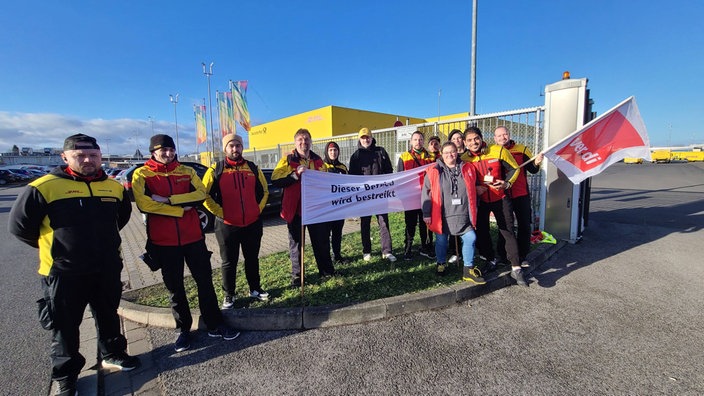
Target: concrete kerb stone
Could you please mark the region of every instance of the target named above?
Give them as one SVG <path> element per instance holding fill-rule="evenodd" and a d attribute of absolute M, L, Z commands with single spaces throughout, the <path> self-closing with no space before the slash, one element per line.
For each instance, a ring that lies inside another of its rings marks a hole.
<path fill-rule="evenodd" d="M 480 296 L 513 284 L 509 270 L 488 278 L 486 285 L 478 285 L 467 283 L 453 285 L 437 289 L 391 297 L 357 304 L 309 307 L 241 309 L 223 310 L 225 319 L 228 324 L 240 330 L 253 331 L 300 330 L 353 324 L 384 319 L 421 311 L 442 308 Z M 134 322 L 150 326 L 173 328 L 175 323 L 170 309 L 145 306 L 133 303 L 123 299 L 118 312 L 122 317 Z M 533 264 L 526 272 L 526 277 L 567 243 L 561 240 L 558 244 L 542 245 L 529 254 L 528 260 Z M 193 313 L 195 327 L 206 329 L 196 308 Z"/>

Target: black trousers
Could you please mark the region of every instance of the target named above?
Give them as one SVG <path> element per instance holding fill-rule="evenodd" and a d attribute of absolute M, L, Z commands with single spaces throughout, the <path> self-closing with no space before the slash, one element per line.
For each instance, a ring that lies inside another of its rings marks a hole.
<path fill-rule="evenodd" d="M 532 230 L 531 221 L 532 223 L 532 215 L 531 200 L 529 195 L 513 198 L 512 199 L 513 211 L 517 225 L 517 241 L 519 258 L 519 262 L 524 261 L 530 251 L 530 241 Z M 497 254 L 501 257 L 506 257 L 505 241 L 502 235 L 500 233 L 497 243 Z"/>
<path fill-rule="evenodd" d="M 334 257 L 338 259 L 342 257 L 341 253 L 341 249 L 342 233 L 344 225 L 345 220 L 344 219 L 340 220 L 332 221 L 326 223 L 329 228 L 329 232 L 331 239 L 331 244 L 332 250 Z"/>
<path fill-rule="evenodd" d="M 332 261 L 330 250 L 329 227 L 327 223 L 318 223 L 306 226 L 310 237 L 314 255 L 319 272 L 322 275 L 333 274 L 335 270 Z M 301 257 L 300 253 L 301 235 L 301 217 L 297 214 L 291 222 L 287 224 L 289 241 L 289 250 L 292 266 L 292 280 L 300 279 L 301 267 Z"/>
<path fill-rule="evenodd" d="M 379 227 L 379 230 L 382 254 L 388 254 L 392 253 L 392 242 L 390 232 L 388 214 L 380 214 L 376 216 Z M 371 254 L 371 216 L 360 217 L 361 241 L 362 241 L 363 254 Z"/>
<path fill-rule="evenodd" d="M 520 264 L 518 253 L 518 248 L 513 226 L 514 222 L 513 214 L 513 210 L 510 198 L 506 197 L 501 200 L 489 203 L 482 201 L 478 204 L 477 235 L 477 240 L 476 244 L 480 255 L 484 256 L 487 260 L 491 260 L 495 258 L 495 254 L 490 233 L 490 213 L 493 213 L 500 233 L 505 240 L 505 244 L 506 256 L 512 266 L 519 266 Z"/>
<path fill-rule="evenodd" d="M 222 290 L 229 296 L 235 296 L 237 264 L 239 259 L 240 246 L 244 259 L 244 264 L 245 274 L 250 291 L 261 290 L 259 268 L 259 254 L 263 232 L 263 226 L 261 218 L 249 225 L 244 227 L 237 227 L 226 224 L 219 219 L 216 219 L 214 231 L 219 247 L 220 255 L 222 262 Z"/>
<path fill-rule="evenodd" d="M 106 358 L 115 353 L 126 351 L 127 343 L 121 332 L 120 320 L 117 312 L 122 292 L 122 285 L 120 277 L 121 267 L 117 267 L 91 274 L 53 274 L 41 278 L 41 285 L 46 300 L 50 302 L 50 314 L 53 319 L 52 341 L 51 345 L 52 379 L 59 380 L 70 378 L 77 378 L 86 361 L 79 352 L 80 340 L 79 327 L 82 321 L 86 306 L 89 305 L 95 321 L 98 338 L 98 347 L 102 357 Z"/>
<path fill-rule="evenodd" d="M 418 209 L 404 212 L 405 224 L 405 243 L 406 249 L 409 249 L 413 242 L 415 234 L 416 225 L 419 229 L 419 235 L 421 243 L 421 247 L 424 249 L 428 249 L 432 243 L 432 239 L 429 239 L 429 234 L 427 230 L 427 226 L 423 220 L 423 213 L 421 209 Z"/>
<path fill-rule="evenodd" d="M 204 239 L 187 245 L 179 246 L 161 246 L 153 245 L 150 254 L 160 264 L 164 283 L 170 294 L 170 304 L 177 328 L 181 331 L 190 331 L 193 321 L 189 307 L 184 286 L 184 259 L 197 286 L 200 312 L 209 331 L 224 323 L 212 281 L 212 271 L 210 261 L 211 252 L 208 251 Z"/>

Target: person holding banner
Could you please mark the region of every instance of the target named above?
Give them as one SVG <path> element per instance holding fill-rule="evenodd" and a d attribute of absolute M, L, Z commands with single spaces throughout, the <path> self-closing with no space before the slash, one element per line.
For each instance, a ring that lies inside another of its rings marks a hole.
<path fill-rule="evenodd" d="M 510 197 L 505 193 L 519 176 L 517 164 L 507 148 L 497 145 L 488 145 L 483 141 L 483 137 L 480 129 L 473 126 L 467 128 L 464 135 L 467 152 L 462 156 L 463 161 L 472 163 L 479 175 L 476 188 L 480 199 L 478 209 L 477 232 L 477 245 L 479 252 L 489 262 L 490 270 L 495 268 L 498 262 L 495 258 L 490 232 L 490 214 L 493 213 L 500 233 L 505 239 L 507 257 L 511 264 L 511 276 L 520 286 L 528 286 L 522 274 L 519 258 L 517 243 L 513 228 L 514 220 Z"/>
<path fill-rule="evenodd" d="M 477 194 L 476 189 L 477 171 L 471 164 L 462 162 L 458 157 L 457 148 L 452 142 L 446 142 L 441 149 L 441 159 L 427 169 L 421 193 L 421 207 L 423 220 L 431 231 L 435 232 L 436 238 L 435 252 L 437 259 L 436 273 L 441 276 L 445 275 L 448 251 L 449 239 L 451 235 L 457 235 L 463 241 L 462 252 L 464 258 L 463 275 L 463 280 L 479 284 L 486 283 L 482 276 L 481 271 L 473 265 L 474 245 L 476 238 L 475 229 L 477 222 Z"/>
<path fill-rule="evenodd" d="M 348 174 L 348 169 L 339 159 L 340 150 L 339 146 L 336 142 L 332 141 L 326 144 L 324 159 L 324 170 L 329 173 Z M 331 237 L 331 243 L 335 263 L 344 264 L 349 263 L 349 260 L 341 255 L 342 232 L 345 220 L 342 219 L 328 222 L 329 229 L 329 233 Z"/>
<path fill-rule="evenodd" d="M 207 194 L 204 207 L 216 216 L 214 231 L 219 248 L 222 264 L 222 288 L 225 294 L 222 309 L 229 309 L 234 306 L 236 283 L 236 276 L 240 247 L 244 258 L 244 267 L 251 298 L 261 301 L 267 301 L 270 295 L 261 288 L 259 269 L 259 254 L 263 232 L 263 225 L 260 215 L 266 204 L 269 195 L 266 178 L 261 170 L 253 162 L 242 158 L 243 141 L 241 136 L 231 133 L 222 138 L 223 150 L 227 157 L 210 167 L 202 178 Z"/>
<path fill-rule="evenodd" d="M 373 138 L 370 130 L 366 127 L 360 129 L 358 136 L 359 140 L 358 145 L 358 149 L 352 155 L 350 159 L 349 173 L 352 175 L 368 175 L 391 174 L 393 170 L 389 155 L 383 147 L 376 146 L 376 142 Z M 389 223 L 388 214 L 376 214 L 380 234 L 382 253 L 382 258 L 395 262 L 396 258 L 392 253 L 392 242 L 389 227 Z M 360 217 L 361 236 L 363 251 L 363 258 L 366 262 L 371 260 L 371 234 L 370 230 L 371 222 L 371 216 L 364 216 Z"/>
<path fill-rule="evenodd" d="M 303 230 L 301 218 L 301 185 L 300 178 L 302 173 L 308 170 L 324 170 L 324 164 L 322 158 L 311 150 L 312 140 L 310 132 L 306 129 L 299 129 L 294 135 L 294 150 L 279 161 L 272 173 L 272 184 L 283 189 L 283 195 L 280 216 L 287 222 L 289 245 L 289 252 L 292 265 L 292 287 L 298 287 L 302 286 L 301 269 L 304 260 L 301 254 L 301 241 Z M 335 271 L 330 253 L 330 242 L 327 222 L 307 225 L 315 258 L 321 278 L 335 276 Z"/>
<path fill-rule="evenodd" d="M 508 149 L 518 165 L 520 166 L 525 163 L 518 171 L 519 175 L 515 182 L 508 191 L 511 201 L 517 225 L 517 240 L 520 266 L 524 268 L 530 267 L 530 263 L 525 259 L 530 251 L 531 225 L 532 218 L 531 209 L 531 199 L 529 193 L 526 171 L 535 174 L 540 170 L 540 165 L 543 159 L 543 153 L 538 154 L 533 161 L 529 161 L 533 156 L 531 152 L 525 145 L 518 143 L 511 139 L 510 131 L 504 126 L 499 126 L 494 131 L 494 139 L 495 143 Z M 497 252 L 499 257 L 506 257 L 505 240 L 500 233 L 497 242 Z"/>
<path fill-rule="evenodd" d="M 423 219 L 423 214 L 421 209 L 409 210 L 404 212 L 405 220 L 405 233 L 404 260 L 412 260 L 413 256 L 412 249 L 416 226 L 419 228 L 419 235 L 421 242 L 420 255 L 432 259 L 436 258 L 432 248 L 432 243 L 429 239 L 426 225 Z M 397 165 L 397 172 L 400 172 L 417 168 L 432 163 L 431 156 L 424 147 L 424 136 L 422 132 L 418 130 L 411 135 L 410 143 L 412 148 L 400 155 Z"/>

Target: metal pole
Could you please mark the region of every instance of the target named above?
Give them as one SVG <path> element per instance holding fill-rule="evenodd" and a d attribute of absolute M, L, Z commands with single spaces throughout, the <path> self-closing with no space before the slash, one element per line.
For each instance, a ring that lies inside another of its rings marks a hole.
<path fill-rule="evenodd" d="M 473 117 L 476 113 L 476 54 L 477 32 L 477 16 L 478 0 L 473 0 L 472 27 L 471 59 L 470 84 L 470 110 L 469 115 Z"/>
<path fill-rule="evenodd" d="M 211 146 L 211 163 L 215 161 L 215 140 L 213 123 L 212 110 L 212 104 L 211 85 L 210 81 L 213 73 L 212 69 L 215 62 L 211 62 L 209 66 L 209 71 L 206 70 L 206 64 L 202 61 L 203 72 L 205 76 L 206 74 L 208 85 L 208 96 L 209 108 L 210 124 Z"/>
<path fill-rule="evenodd" d="M 169 94 L 170 100 L 174 105 L 175 128 L 176 134 L 176 149 L 177 153 L 181 154 L 180 150 L 179 139 L 178 131 L 177 110 L 177 106 L 179 94 L 178 93 L 174 96 L 170 94 L 170 96 Z"/>

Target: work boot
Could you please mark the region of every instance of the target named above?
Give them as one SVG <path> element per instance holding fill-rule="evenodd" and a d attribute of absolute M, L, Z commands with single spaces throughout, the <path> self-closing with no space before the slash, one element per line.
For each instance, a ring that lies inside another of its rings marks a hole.
<path fill-rule="evenodd" d="M 413 256 L 412 249 L 412 242 L 407 241 L 405 242 L 404 251 L 404 260 L 408 261 L 412 260 Z"/>

